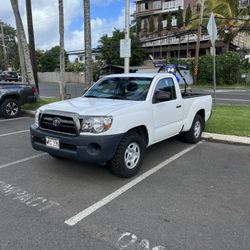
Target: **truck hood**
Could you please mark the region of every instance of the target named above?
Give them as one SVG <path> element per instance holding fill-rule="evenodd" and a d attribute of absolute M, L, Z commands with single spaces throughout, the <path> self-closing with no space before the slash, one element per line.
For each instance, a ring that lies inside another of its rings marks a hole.
<path fill-rule="evenodd" d="M 46 105 L 43 106 L 39 108 L 40 111 L 44 111 L 48 110 L 52 111 L 62 111 L 67 112 L 76 113 L 82 116 L 86 115 L 99 116 L 103 116 L 107 115 L 112 114 L 112 112 L 125 108 L 132 105 L 138 105 L 139 101 L 121 100 L 113 99 L 95 98 L 79 97 L 77 98 L 71 99 L 53 103 Z"/>

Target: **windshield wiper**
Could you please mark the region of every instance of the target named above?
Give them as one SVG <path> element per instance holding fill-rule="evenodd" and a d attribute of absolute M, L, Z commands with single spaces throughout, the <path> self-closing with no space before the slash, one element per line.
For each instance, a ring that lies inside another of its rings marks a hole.
<path fill-rule="evenodd" d="M 109 97 L 104 97 L 102 98 L 113 99 L 122 99 L 122 100 L 126 99 L 126 97 L 118 96 L 111 96 Z"/>

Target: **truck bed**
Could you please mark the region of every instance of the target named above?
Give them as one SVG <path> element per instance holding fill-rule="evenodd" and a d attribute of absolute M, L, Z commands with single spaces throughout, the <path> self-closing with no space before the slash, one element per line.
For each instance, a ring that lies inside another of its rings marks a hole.
<path fill-rule="evenodd" d="M 210 95 L 211 94 L 201 93 L 186 93 L 185 95 L 183 91 L 182 94 L 182 98 L 185 99 L 194 98 L 204 96 Z"/>

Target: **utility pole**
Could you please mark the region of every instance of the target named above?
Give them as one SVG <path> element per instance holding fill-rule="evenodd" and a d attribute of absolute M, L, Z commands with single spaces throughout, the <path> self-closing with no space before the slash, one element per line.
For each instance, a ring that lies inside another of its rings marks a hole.
<path fill-rule="evenodd" d="M 3 48 L 4 60 L 4 65 L 6 71 L 7 63 L 7 54 L 5 42 L 4 35 L 3 27 L 3 23 L 0 24 L 1 26 L 1 30 L 2 44 Z"/>
<path fill-rule="evenodd" d="M 59 0 L 58 2 L 59 10 L 59 26 L 60 44 L 60 86 L 59 84 L 60 90 L 60 99 L 63 100 L 65 99 L 66 95 L 65 76 L 65 61 L 64 42 L 64 13 L 63 0 Z"/>
<path fill-rule="evenodd" d="M 194 85 L 197 84 L 198 71 L 199 59 L 200 42 L 202 26 L 203 17 L 204 9 L 204 0 L 200 0 L 201 5 L 200 16 L 198 28 L 197 34 L 196 49 L 195 54 L 194 71 Z"/>
<path fill-rule="evenodd" d="M 129 28 L 129 23 L 130 17 L 129 19 L 130 11 L 130 5 L 129 0 L 126 0 L 125 17 L 125 41 L 129 41 L 130 37 Z M 124 73 L 129 73 L 130 62 L 130 58 L 126 56 L 124 59 Z M 130 48 L 129 49 L 130 51 Z"/>
<path fill-rule="evenodd" d="M 90 0 L 83 0 L 84 8 L 84 30 L 85 56 L 85 84 L 87 84 L 88 89 L 91 85 L 93 80 L 93 76 L 92 57 L 92 52 L 91 33 L 90 12 Z"/>
<path fill-rule="evenodd" d="M 31 0 L 26 0 L 26 6 L 27 20 L 28 30 L 29 44 L 30 56 L 33 72 L 35 84 L 37 89 L 39 95 L 38 75 L 37 74 L 37 66 L 35 50 L 34 34 L 33 23 L 32 11 Z"/>

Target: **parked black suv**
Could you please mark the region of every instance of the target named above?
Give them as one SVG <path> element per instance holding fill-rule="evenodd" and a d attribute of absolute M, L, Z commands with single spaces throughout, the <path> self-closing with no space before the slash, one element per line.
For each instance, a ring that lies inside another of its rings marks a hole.
<path fill-rule="evenodd" d="M 14 71 L 6 71 L 2 72 L 1 76 L 1 80 L 8 81 L 13 81 L 17 82 L 18 80 L 18 74 Z"/>

